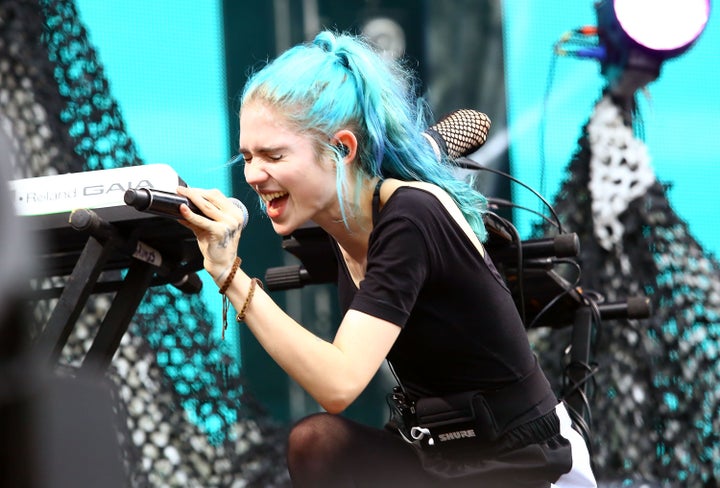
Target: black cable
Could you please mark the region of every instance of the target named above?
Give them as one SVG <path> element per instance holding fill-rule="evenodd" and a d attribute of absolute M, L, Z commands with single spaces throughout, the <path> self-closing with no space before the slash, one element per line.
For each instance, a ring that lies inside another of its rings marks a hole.
<path fill-rule="evenodd" d="M 541 218 L 548 224 L 556 228 L 557 228 L 557 223 L 545 215 L 538 211 L 533 210 L 527 207 L 516 204 L 508 200 L 493 197 L 488 199 L 488 204 L 492 206 L 492 205 L 496 205 L 498 207 L 513 208 L 529 212 L 536 216 Z"/>
<path fill-rule="evenodd" d="M 602 319 L 598 304 L 605 300 L 604 296 L 597 292 L 592 290 L 582 291 L 581 296 L 582 303 L 589 308 L 593 319 L 592 323 L 596 325 L 594 329 L 595 343 L 596 343 L 601 333 L 602 329 L 600 326 Z M 592 298 L 594 294 L 595 298 Z"/>
<path fill-rule="evenodd" d="M 578 272 L 574 283 L 549 301 L 536 315 L 530 325 L 525 328 L 531 329 L 543 314 L 547 313 L 548 310 L 563 297 L 576 290 L 577 285 L 579 284 L 581 272 L 580 267 L 575 261 L 567 259 L 558 259 L 551 262 L 554 264 L 570 264 L 576 268 Z"/>
<path fill-rule="evenodd" d="M 509 174 L 494 168 L 477 166 L 475 169 L 487 171 L 504 177 L 515 183 L 520 185 L 528 190 L 538 197 L 552 215 L 559 233 L 564 233 L 561 222 L 557 213 L 547 200 L 538 192 L 527 184 Z"/>
<path fill-rule="evenodd" d="M 596 374 L 599 370 L 598 364 L 593 362 L 587 363 L 575 360 L 568 363 L 563 374 L 563 383 L 561 395 L 576 426 L 585 439 L 590 455 L 591 462 L 594 470 L 593 452 L 591 440 L 591 426 L 593 422 L 590 404 L 596 389 Z M 597 302 L 593 297 L 594 294 L 599 300 L 603 299 L 602 295 L 592 291 L 581 293 L 581 299 L 584 305 L 589 308 L 591 315 L 591 333 L 598 330 L 602 319 Z M 573 394 L 580 398 L 582 403 L 581 411 L 577 411 L 564 400 Z M 570 371 L 577 373 L 579 370 L 585 373 L 577 379 L 571 378 Z M 591 352 L 596 342 L 592 340 Z M 582 412 L 586 412 L 587 420 Z"/>
<path fill-rule="evenodd" d="M 551 89 L 554 80 L 558 55 L 557 52 L 557 43 L 556 47 L 553 51 L 550 62 L 543 100 L 543 110 L 539 125 L 539 160 L 540 166 L 539 170 L 540 174 L 540 193 L 545 194 L 545 187 L 546 183 L 545 179 L 546 157 L 546 153 L 545 142 L 547 121 L 548 105 Z"/>
<path fill-rule="evenodd" d="M 517 228 L 510 222 L 491 211 L 487 211 L 486 214 L 493 216 L 496 220 L 502 224 L 504 228 L 511 236 L 511 243 L 516 243 L 517 253 L 517 268 L 518 296 L 519 304 L 518 308 L 523 324 L 526 323 L 524 287 L 523 259 L 522 244 Z"/>
<path fill-rule="evenodd" d="M 591 389 L 594 394 L 595 384 L 595 375 L 599 369 L 597 364 L 588 364 L 574 360 L 567 365 L 563 377 L 564 380 L 562 388 L 561 397 L 574 424 L 583 436 L 585 440 L 592 460 L 591 426 L 593 422 L 590 406 L 590 399 L 583 387 L 591 380 Z M 570 405 L 565 399 L 571 394 L 576 394 L 581 398 L 584 409 L 587 413 L 587 421 L 581 410 L 580 413 Z M 576 369 L 580 367 L 585 370 L 585 374 L 580 381 L 575 381 L 569 382 L 569 371 L 572 367 Z"/>

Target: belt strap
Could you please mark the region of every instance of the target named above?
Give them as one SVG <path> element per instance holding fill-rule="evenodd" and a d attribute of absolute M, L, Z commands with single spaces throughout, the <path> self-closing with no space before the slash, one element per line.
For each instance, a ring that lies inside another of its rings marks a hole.
<path fill-rule="evenodd" d="M 536 358 L 534 367 L 528 375 L 518 382 L 498 390 L 483 392 L 483 396 L 491 409 L 500 430 L 505 431 L 546 414 L 555 408 L 558 401 L 548 381 L 538 363 Z M 518 411 L 518 405 L 527 405 L 526 409 Z"/>

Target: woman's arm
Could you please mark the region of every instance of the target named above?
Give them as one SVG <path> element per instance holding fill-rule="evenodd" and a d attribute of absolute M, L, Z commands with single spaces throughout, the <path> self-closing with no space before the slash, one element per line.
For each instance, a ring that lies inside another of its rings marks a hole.
<path fill-rule="evenodd" d="M 325 341 L 303 327 L 289 316 L 258 286 L 246 312 L 245 322 L 259 342 L 272 358 L 326 410 L 331 413 L 339 413 L 349 406 L 365 388 L 378 370 L 401 330 L 397 325 L 351 309 L 344 317 L 332 343 Z M 241 310 L 250 286 L 250 278 L 240 270 L 226 293 L 236 310 Z"/>
<path fill-rule="evenodd" d="M 401 330 L 397 325 L 351 309 L 344 317 L 332 343 L 325 341 L 303 327 L 283 311 L 261 287 L 256 287 L 255 292 L 246 310 L 244 321 L 268 354 L 328 412 L 339 413 L 349 406 L 365 388 L 378 370 Z M 180 187 L 177 192 L 191 199 L 208 218 L 195 214 L 183 205 L 181 209 L 185 225 L 195 232 L 200 249 L 204 256 L 204 267 L 219 286 L 223 286 L 235 258 L 244 218 L 241 211 L 217 190 L 202 190 Z M 243 309 L 252 279 L 239 269 L 225 293 L 237 312 Z"/>

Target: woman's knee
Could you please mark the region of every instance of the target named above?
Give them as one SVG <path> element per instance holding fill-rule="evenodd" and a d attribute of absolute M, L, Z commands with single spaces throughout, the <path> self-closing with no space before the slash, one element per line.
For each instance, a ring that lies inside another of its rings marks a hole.
<path fill-rule="evenodd" d="M 322 437 L 322 430 L 321 425 L 322 421 L 318 418 L 328 414 L 319 413 L 304 418 L 298 421 L 291 429 L 288 438 L 288 446 L 290 450 L 312 444 Z"/>
<path fill-rule="evenodd" d="M 318 413 L 305 418 L 299 421 L 292 427 L 288 437 L 287 456 L 288 466 L 293 483 L 299 486 L 325 486 L 319 480 L 330 481 L 341 475 L 344 462 L 345 450 L 343 446 L 346 431 L 343 427 L 343 420 L 334 415 L 323 413 Z"/>
<path fill-rule="evenodd" d="M 342 419 L 334 415 L 326 413 L 317 413 L 304 418 L 299 421 L 291 428 L 288 439 L 288 447 L 289 451 L 310 449 L 317 451 L 330 444 L 336 444 L 342 439 L 342 433 L 345 429 L 342 428 Z"/>

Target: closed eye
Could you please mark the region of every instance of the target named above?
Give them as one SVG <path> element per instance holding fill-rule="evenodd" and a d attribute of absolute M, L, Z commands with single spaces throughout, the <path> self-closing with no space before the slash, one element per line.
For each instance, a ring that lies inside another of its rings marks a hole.
<path fill-rule="evenodd" d="M 261 148 L 251 152 L 247 150 L 243 151 L 241 147 L 241 156 L 247 165 L 253 161 L 253 152 L 257 158 L 258 157 L 265 161 L 272 162 L 277 162 L 283 160 L 285 156 L 285 147 L 268 147 L 264 148 Z"/>
<path fill-rule="evenodd" d="M 256 156 L 262 161 L 271 162 L 269 163 L 281 161 L 284 157 L 284 154 L 261 153 Z M 244 157 L 246 163 L 250 163 L 253 159 L 253 157 L 249 155 Z"/>
<path fill-rule="evenodd" d="M 248 154 L 246 155 L 241 154 L 240 157 L 243 161 L 247 164 L 251 163 L 252 159 L 252 156 Z"/>

